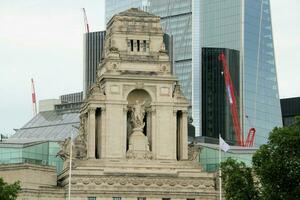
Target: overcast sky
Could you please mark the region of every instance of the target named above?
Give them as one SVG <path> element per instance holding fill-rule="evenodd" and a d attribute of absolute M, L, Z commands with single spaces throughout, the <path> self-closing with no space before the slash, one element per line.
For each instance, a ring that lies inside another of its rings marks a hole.
<path fill-rule="evenodd" d="M 83 83 L 82 74 L 83 70 L 82 49 L 83 45 L 82 38 L 82 34 L 84 30 L 83 20 L 81 8 L 86 8 L 91 31 L 105 30 L 105 9 L 104 0 L 0 0 L 0 98 L 0 133 L 5 134 L 10 134 L 14 133 L 13 128 L 20 128 L 32 118 L 31 88 L 30 79 L 34 78 L 36 85 L 37 100 L 53 98 L 57 98 L 63 94 L 77 92 L 81 91 Z M 272 8 L 273 31 L 279 87 L 280 97 L 287 97 L 300 96 L 300 68 L 298 58 L 300 58 L 300 11 L 300 0 L 270 0 Z"/>

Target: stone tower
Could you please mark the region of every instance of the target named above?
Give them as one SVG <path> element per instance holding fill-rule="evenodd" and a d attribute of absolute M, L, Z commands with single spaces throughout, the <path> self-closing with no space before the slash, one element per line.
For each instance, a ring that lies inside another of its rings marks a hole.
<path fill-rule="evenodd" d="M 179 199 L 216 199 L 215 185 L 213 175 L 201 171 L 199 164 L 188 157 L 187 124 L 187 111 L 189 104 L 182 94 L 176 78 L 171 73 L 169 58 L 165 49 L 163 41 L 163 34 L 160 23 L 160 18 L 138 9 L 130 9 L 113 17 L 107 25 L 107 32 L 105 42 L 104 59 L 98 69 L 96 84 L 92 87 L 81 110 L 81 122 L 79 135 L 74 139 L 72 177 L 71 185 L 73 195 L 72 199 L 85 200 L 89 197 L 95 197 L 99 199 L 111 199 L 115 198 L 130 199 L 136 199 L 141 196 L 151 200 L 164 198 Z M 58 177 L 61 185 L 67 188 L 69 170 L 67 166 L 63 173 Z M 60 153 L 66 157 L 66 164 L 68 161 L 68 140 L 64 143 L 65 149 Z"/>

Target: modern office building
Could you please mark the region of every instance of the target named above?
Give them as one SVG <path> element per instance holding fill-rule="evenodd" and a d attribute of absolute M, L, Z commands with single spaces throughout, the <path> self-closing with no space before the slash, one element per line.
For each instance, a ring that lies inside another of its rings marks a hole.
<path fill-rule="evenodd" d="M 85 98 L 87 92 L 93 83 L 95 83 L 96 79 L 96 74 L 97 68 L 102 58 L 104 41 L 105 37 L 105 31 L 100 31 L 96 32 L 84 33 L 84 58 L 83 79 L 84 82 L 83 85 L 84 90 L 83 91 L 83 98 Z"/>
<path fill-rule="evenodd" d="M 202 95 L 201 99 L 202 105 L 202 136 L 204 142 L 212 143 L 216 143 L 219 141 L 213 140 L 219 137 L 219 133 L 226 140 L 233 144 L 236 142 L 235 138 L 233 125 L 233 121 L 231 115 L 230 105 L 228 99 L 229 97 L 227 93 L 225 82 L 225 78 L 224 74 L 223 63 L 219 59 L 220 54 L 223 53 L 225 56 L 228 63 L 228 67 L 230 74 L 231 79 L 235 90 L 234 92 L 235 96 L 229 98 L 235 98 L 237 102 L 237 105 L 239 105 L 240 93 L 240 79 L 239 81 L 240 75 L 239 70 L 240 68 L 239 51 L 230 49 L 218 48 L 202 48 L 202 79 Z M 239 110 L 239 107 L 236 109 Z"/>
<path fill-rule="evenodd" d="M 291 124 L 295 123 L 295 118 L 296 116 L 300 116 L 300 97 L 295 97 L 291 98 L 285 98 L 280 100 L 281 104 L 281 108 L 283 125 L 286 126 L 293 125 Z"/>
<path fill-rule="evenodd" d="M 282 126 L 282 121 L 280 108 L 273 41 L 270 0 L 176 0 L 168 1 L 154 0 L 110 0 L 106 2 L 106 22 L 115 14 L 130 7 L 136 7 L 143 9 L 160 16 L 163 28 L 165 32 L 173 36 L 174 64 L 174 72 L 178 76 L 185 94 L 192 104 L 192 114 L 193 120 L 196 130 L 196 135 L 202 135 L 203 133 L 202 104 L 201 98 L 202 94 L 201 68 L 202 64 L 201 51 L 202 48 L 229 48 L 240 52 L 240 112 L 240 121 L 245 136 L 251 127 L 256 128 L 256 135 L 254 143 L 257 146 L 266 142 L 270 131 L 276 126 Z"/>
<path fill-rule="evenodd" d="M 73 93 L 62 95 L 59 97 L 62 103 L 74 103 L 83 102 L 83 92 L 76 92 L 78 93 Z"/>
<path fill-rule="evenodd" d="M 75 137 L 78 133 L 78 129 L 80 124 L 79 117 L 79 112 L 82 101 L 82 92 L 61 95 L 59 99 L 43 100 L 45 102 L 40 112 L 21 128 L 16 130 L 15 134 L 9 138 L 0 141 L 0 164 L 22 164 L 26 163 L 31 164 L 49 166 L 55 166 L 57 173 L 60 173 L 63 167 L 63 160 L 56 155 L 61 149 L 59 143 L 72 136 Z"/>

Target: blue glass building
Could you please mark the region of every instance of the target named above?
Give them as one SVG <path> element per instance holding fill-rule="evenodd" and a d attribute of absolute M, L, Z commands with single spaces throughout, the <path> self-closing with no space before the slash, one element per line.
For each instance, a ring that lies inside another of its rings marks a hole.
<path fill-rule="evenodd" d="M 174 37 L 174 71 L 180 81 L 185 94 L 192 104 L 192 111 L 193 123 L 196 129 L 196 135 L 202 136 L 202 104 L 201 100 L 202 94 L 201 63 L 202 65 L 201 52 L 201 48 L 226 48 L 236 50 L 240 52 L 240 89 L 238 102 L 240 102 L 240 120 L 245 136 L 251 126 L 256 128 L 256 135 L 254 145 L 258 146 L 266 142 L 270 131 L 276 126 L 282 126 L 280 103 L 278 89 L 274 51 L 270 5 L 270 0 L 164 0 L 110 0 L 106 2 L 106 19 L 107 21 L 115 14 L 131 7 L 136 7 L 148 11 L 161 17 L 161 21 L 164 31 Z"/>

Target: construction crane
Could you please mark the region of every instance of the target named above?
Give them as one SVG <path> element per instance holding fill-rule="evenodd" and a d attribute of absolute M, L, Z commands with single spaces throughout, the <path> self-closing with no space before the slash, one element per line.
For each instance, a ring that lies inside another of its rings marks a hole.
<path fill-rule="evenodd" d="M 36 94 L 35 90 L 34 81 L 32 77 L 31 79 L 32 93 L 32 99 L 33 113 L 34 117 L 37 113 L 37 109 L 36 98 Z"/>
<path fill-rule="evenodd" d="M 82 8 L 84 20 L 85 29 L 86 33 L 89 33 L 89 26 L 86 13 L 85 8 Z"/>
<path fill-rule="evenodd" d="M 246 141 L 244 141 L 244 135 L 241 129 L 238 112 L 237 109 L 237 105 L 235 96 L 234 92 L 234 88 L 230 74 L 229 68 L 227 65 L 227 60 L 223 52 L 219 55 L 218 59 L 222 62 L 223 68 L 224 77 L 227 96 L 228 101 L 229 101 L 233 124 L 234 130 L 238 145 L 241 146 L 245 147 L 249 147 L 253 146 L 254 136 L 255 138 L 256 129 L 251 127 L 248 133 Z"/>

